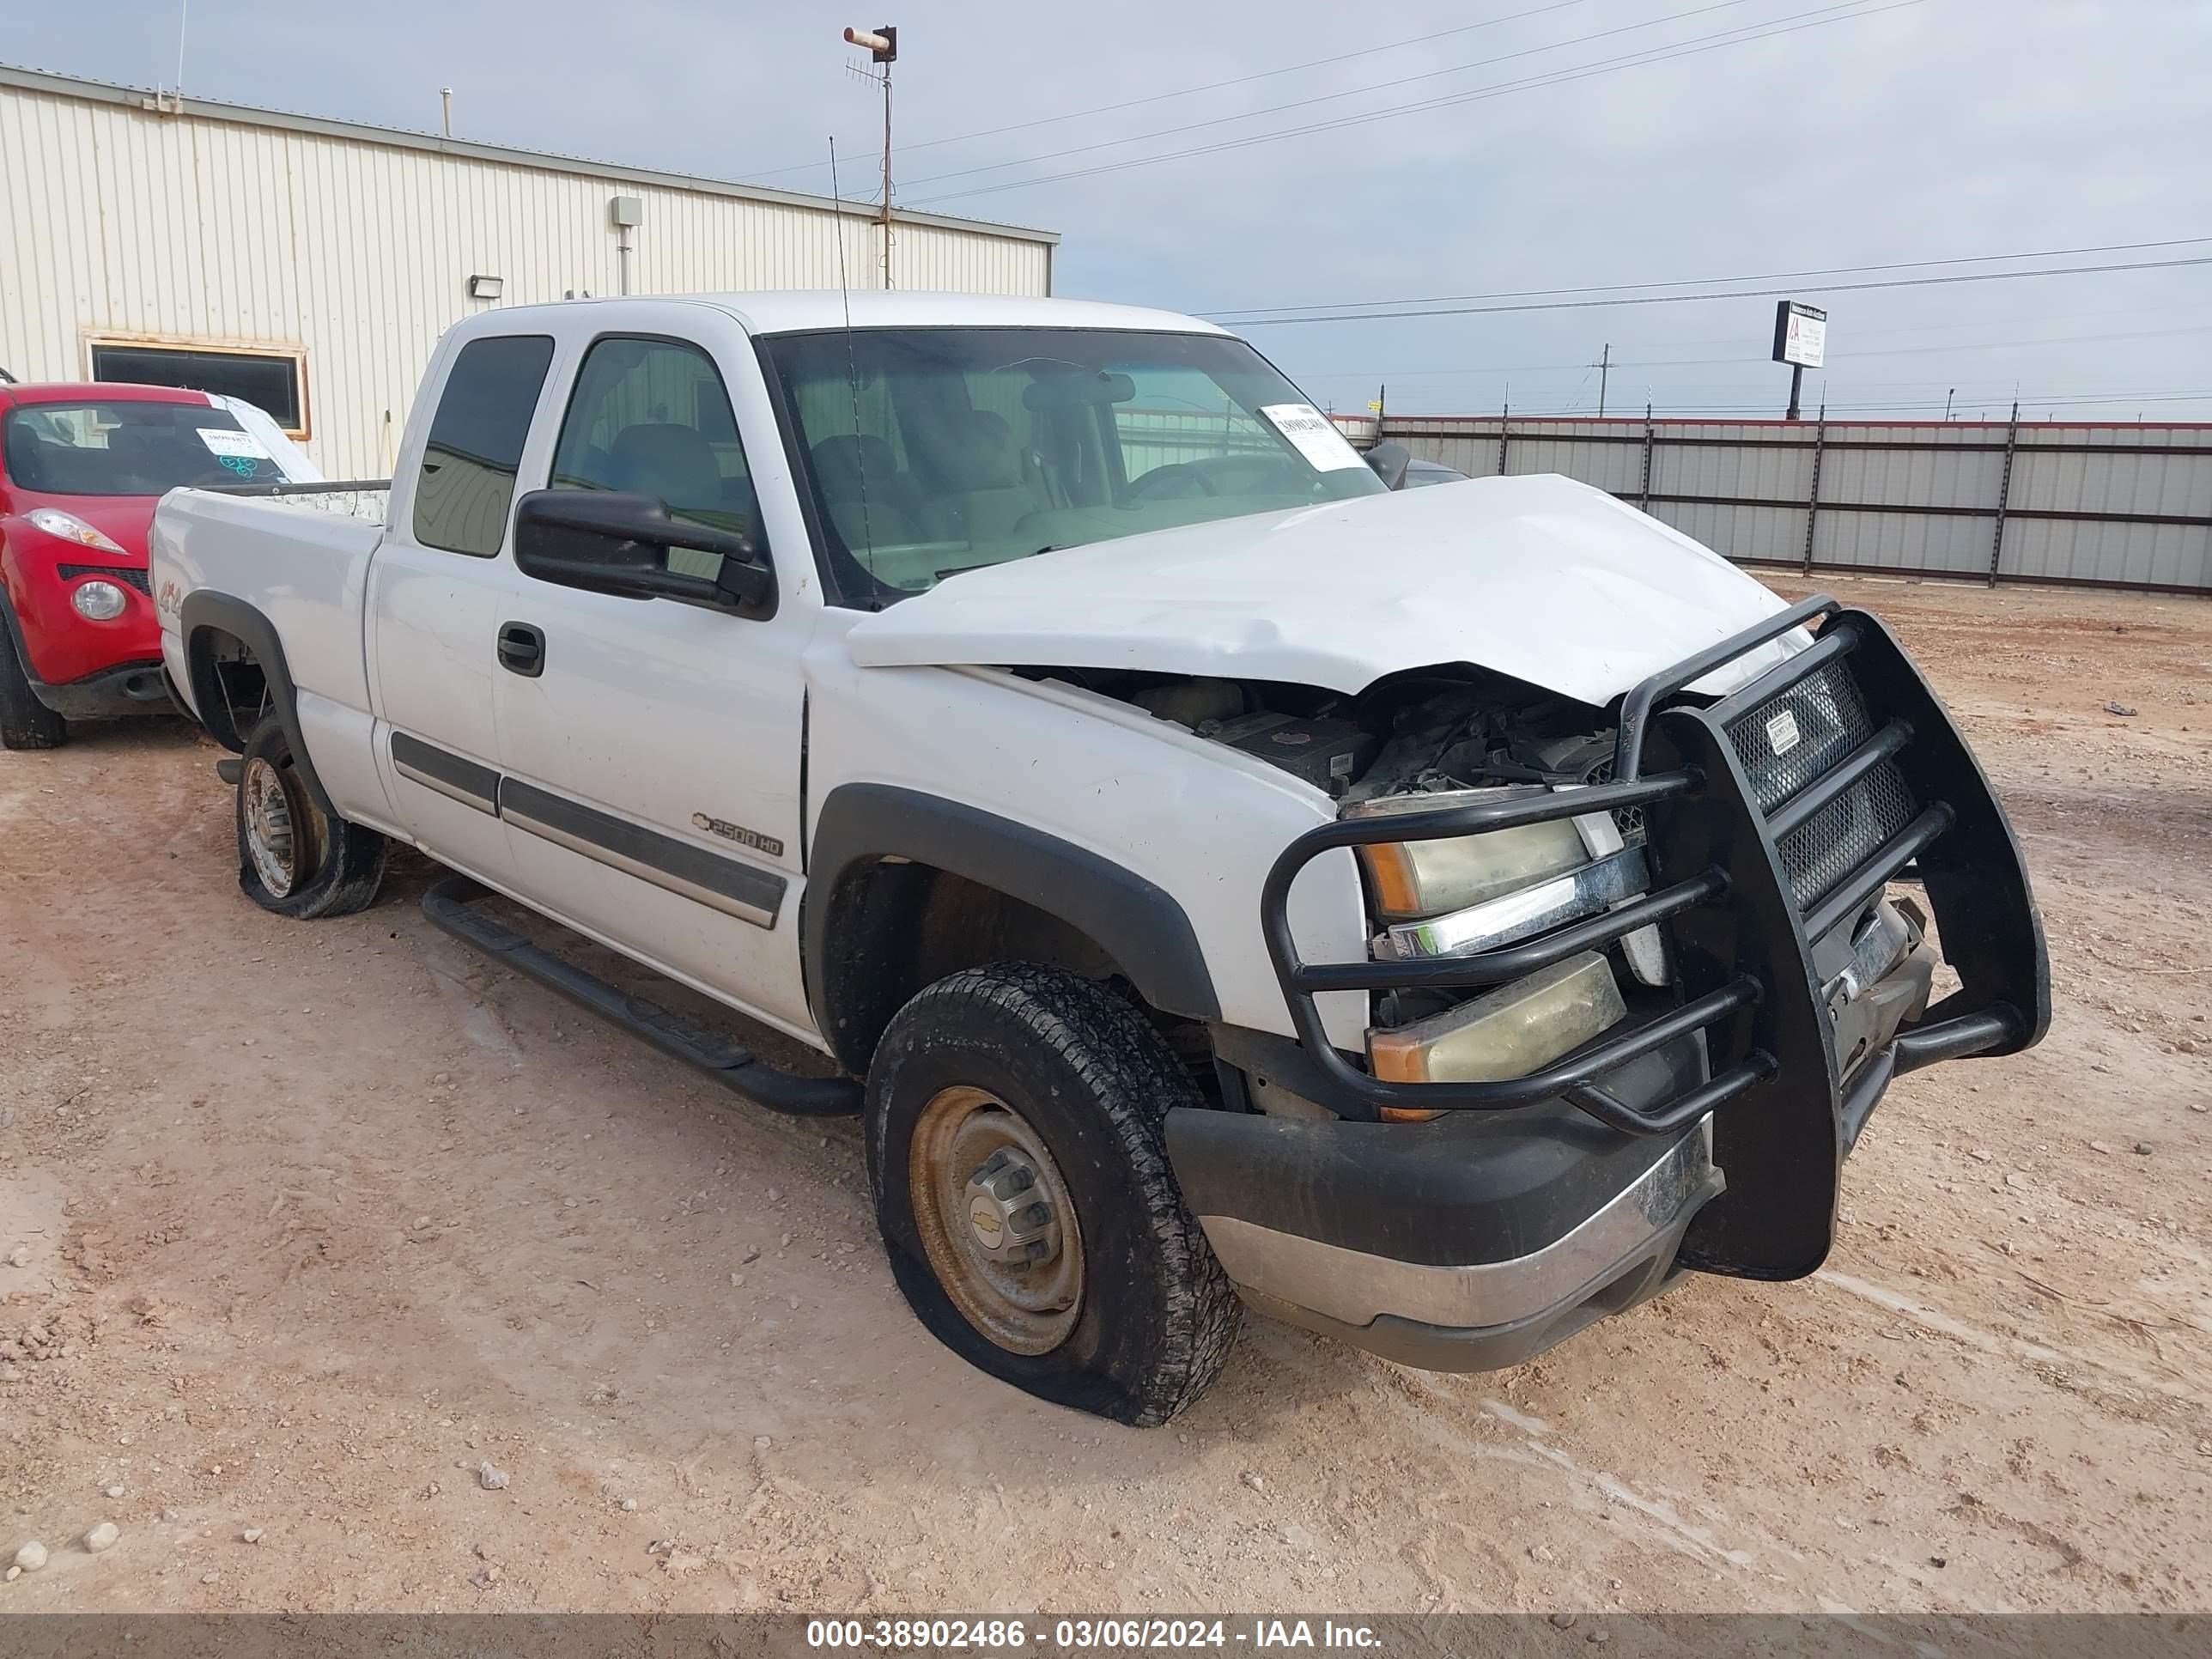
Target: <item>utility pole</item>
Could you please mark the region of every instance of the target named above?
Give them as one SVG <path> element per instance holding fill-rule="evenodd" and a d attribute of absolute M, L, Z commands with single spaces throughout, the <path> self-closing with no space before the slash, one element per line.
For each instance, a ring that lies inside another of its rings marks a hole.
<path fill-rule="evenodd" d="M 1599 369 L 1601 375 L 1601 386 L 1597 411 L 1598 418 L 1604 419 L 1607 399 L 1607 388 L 1609 374 L 1610 345 L 1607 342 L 1602 349 L 1601 359 L 1597 363 L 1584 366 Z"/>
<path fill-rule="evenodd" d="M 897 55 L 897 31 L 895 26 L 880 26 L 872 31 L 848 27 L 843 38 L 849 44 L 868 51 L 872 62 L 879 66 L 884 111 L 880 218 L 883 287 L 888 291 L 892 286 L 892 94 L 890 67 Z"/>
<path fill-rule="evenodd" d="M 1946 413 L 1944 418 L 1947 422 L 1953 419 L 1953 400 L 1955 396 L 1955 386 L 1947 391 Z"/>

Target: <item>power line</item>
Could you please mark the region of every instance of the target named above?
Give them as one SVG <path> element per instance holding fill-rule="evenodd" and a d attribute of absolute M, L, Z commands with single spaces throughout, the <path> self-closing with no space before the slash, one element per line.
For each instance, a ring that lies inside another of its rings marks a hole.
<path fill-rule="evenodd" d="M 912 187 L 1022 166 L 1029 166 L 1107 149 L 1207 129 L 1444 77 L 1751 3 L 1753 0 L 1714 0 L 1710 3 L 1681 11 L 1442 69 L 1264 107 L 999 163 L 967 167 L 912 181 Z"/>
<path fill-rule="evenodd" d="M 1675 303 L 1783 295 L 1795 291 L 1788 288 L 1762 287 L 1691 294 L 1676 294 L 1479 306 L 1419 307 L 1383 312 L 1346 312 L 1250 319 L 1236 325 L 1243 329 L 1313 323 L 1397 319 L 1441 315 L 1490 314 Z M 2212 265 L 2212 255 L 2181 259 L 2141 261 L 1822 284 L 1819 291 L 1825 294 L 2066 276 Z"/>
<path fill-rule="evenodd" d="M 986 130 L 906 143 L 902 149 L 905 154 L 1135 108 L 1343 63 L 1521 21 L 1586 3 L 1589 0 L 1553 0 L 1551 4 L 1373 46 L 1340 52 L 1322 59 L 1311 60 L 1214 82 L 1071 112 L 1040 117 Z M 758 179 L 817 169 L 823 164 L 816 161 L 753 173 L 750 177 Z"/>
<path fill-rule="evenodd" d="M 1671 48 L 1655 48 L 1584 65 L 1383 110 L 1194 147 L 1036 178 L 976 186 L 924 199 L 938 202 L 1078 179 L 1247 147 L 1316 132 L 1330 131 L 1491 98 L 1534 88 L 1560 84 L 1832 24 L 1872 16 L 1922 3 L 1923 0 L 1900 0 L 1863 9 L 1847 9 L 1856 0 L 1845 3 L 1684 42 Z"/>
<path fill-rule="evenodd" d="M 1715 283 L 1808 279 L 1819 276 L 1854 276 L 1930 269 L 1944 265 L 1991 263 L 2035 258 L 2072 258 L 2100 253 L 2146 252 L 2212 243 L 2209 236 L 1972 256 L 1955 256 L 1906 262 L 1738 275 L 1705 279 L 1682 279 L 1358 301 L 1321 301 L 1285 306 L 1243 307 L 1204 313 L 1216 320 L 1245 319 L 1328 307 L 1429 306 L 1504 300 L 1560 298 L 1638 290 L 1710 287 Z"/>

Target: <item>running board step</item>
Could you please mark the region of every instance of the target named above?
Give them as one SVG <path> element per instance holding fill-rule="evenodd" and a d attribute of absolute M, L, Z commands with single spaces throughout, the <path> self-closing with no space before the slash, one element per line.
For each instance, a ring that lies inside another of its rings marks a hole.
<path fill-rule="evenodd" d="M 568 997 L 765 1109 L 804 1117 L 857 1115 L 862 1098 L 860 1085 L 845 1079 L 804 1077 L 782 1071 L 757 1059 L 750 1050 L 669 1009 L 632 994 L 552 955 L 471 906 L 495 894 L 467 877 L 453 876 L 435 884 L 423 896 L 422 909 L 439 928 L 493 957 L 505 965 Z"/>

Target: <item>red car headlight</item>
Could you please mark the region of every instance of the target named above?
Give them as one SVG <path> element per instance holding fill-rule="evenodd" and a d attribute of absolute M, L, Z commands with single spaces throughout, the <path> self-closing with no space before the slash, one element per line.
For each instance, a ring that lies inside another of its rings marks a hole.
<path fill-rule="evenodd" d="M 64 511 L 50 507 L 37 507 L 24 514 L 26 520 L 42 532 L 55 538 L 92 549 L 128 556 L 124 549 L 99 530 Z"/>

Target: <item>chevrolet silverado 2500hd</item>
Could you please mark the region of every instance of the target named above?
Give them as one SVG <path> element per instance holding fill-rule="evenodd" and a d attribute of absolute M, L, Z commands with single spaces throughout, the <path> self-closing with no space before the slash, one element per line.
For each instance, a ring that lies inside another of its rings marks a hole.
<path fill-rule="evenodd" d="M 1223 1361 L 1241 1303 L 1421 1367 L 1510 1365 L 1694 1270 L 1778 1279 L 1811 1273 L 1831 1245 L 1842 1163 L 1893 1079 L 1936 1060 L 2020 1051 L 2046 1028 L 2048 969 L 2026 874 L 2004 813 L 1937 699 L 1880 622 L 1821 599 L 1789 607 L 1709 550 L 1601 492 L 1553 477 L 1498 477 L 1395 494 L 1252 347 L 1182 316 L 1060 301 L 836 293 L 596 301 L 486 312 L 445 337 L 411 416 L 381 527 L 277 501 L 183 490 L 159 508 L 152 560 L 166 665 L 183 701 L 233 750 L 240 885 L 279 914 L 333 916 L 372 902 L 389 842 L 409 842 L 456 872 L 425 901 L 437 921 L 776 1110 L 860 1113 L 878 1224 L 900 1288 L 931 1332 L 978 1366 L 1039 1395 L 1133 1422 L 1159 1422 L 1194 1399 Z M 794 1077 L 673 1012 L 624 995 L 483 911 L 500 893 L 823 1052 L 830 1076 Z"/>

